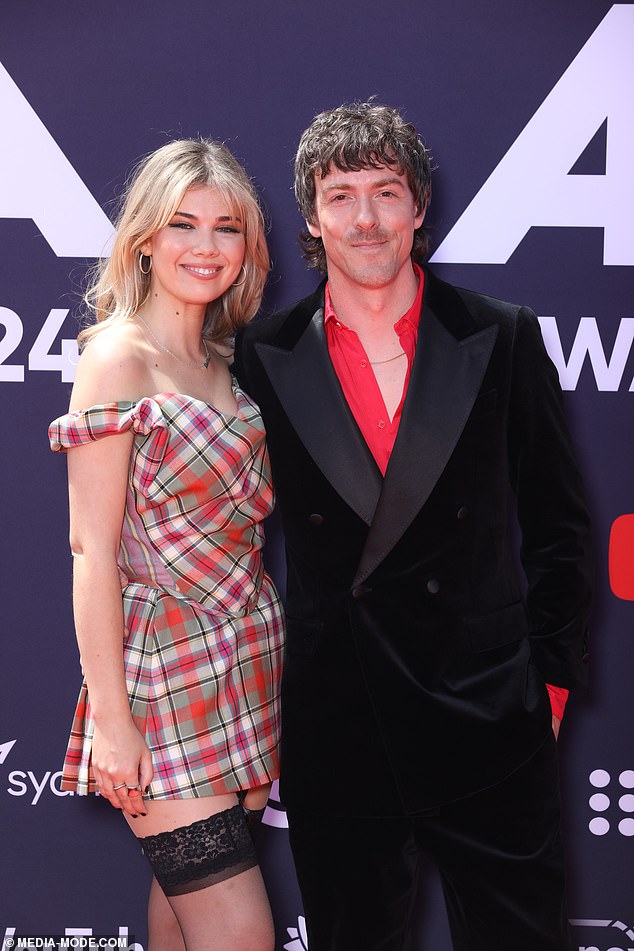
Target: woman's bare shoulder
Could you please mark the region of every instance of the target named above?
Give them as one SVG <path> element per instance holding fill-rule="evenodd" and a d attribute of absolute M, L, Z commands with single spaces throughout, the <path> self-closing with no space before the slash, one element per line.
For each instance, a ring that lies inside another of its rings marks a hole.
<path fill-rule="evenodd" d="M 147 387 L 148 373 L 145 341 L 136 324 L 128 321 L 104 329 L 92 337 L 85 346 L 78 364 L 70 405 L 71 410 L 79 410 L 98 403 L 127 400 L 135 401 L 143 395 Z"/>

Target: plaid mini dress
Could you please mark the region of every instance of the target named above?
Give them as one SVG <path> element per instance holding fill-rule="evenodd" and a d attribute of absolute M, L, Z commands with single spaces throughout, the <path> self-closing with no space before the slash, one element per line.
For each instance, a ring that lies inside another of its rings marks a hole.
<path fill-rule="evenodd" d="M 264 429 L 258 409 L 236 386 L 237 415 L 224 415 L 203 401 L 180 394 L 163 393 L 134 402 L 112 402 L 62 416 L 49 426 L 50 448 L 59 452 L 108 436 L 132 431 L 134 435 L 119 556 L 125 628 L 123 650 L 127 686 L 133 719 L 152 752 L 154 774 L 147 795 L 153 799 L 185 798 L 225 793 L 269 782 L 278 776 L 279 696 L 284 631 L 282 607 L 262 562 L 263 522 L 274 506 Z M 97 791 L 91 764 L 93 721 L 86 683 L 82 684 L 63 769 L 62 787 L 80 794 Z"/>

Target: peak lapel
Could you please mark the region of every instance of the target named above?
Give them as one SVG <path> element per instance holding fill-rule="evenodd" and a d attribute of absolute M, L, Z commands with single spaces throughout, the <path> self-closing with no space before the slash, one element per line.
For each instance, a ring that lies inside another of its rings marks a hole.
<path fill-rule="evenodd" d="M 323 306 L 318 307 L 302 333 L 290 348 L 259 342 L 255 347 L 274 389 L 292 424 L 314 461 L 338 493 L 366 524 L 371 525 L 382 484 L 381 474 L 351 414 L 328 355 L 323 319 Z"/>
<path fill-rule="evenodd" d="M 497 333 L 497 327 L 491 327 L 459 340 L 448 331 L 428 303 L 427 298 L 421 315 L 419 340 L 398 434 L 386 474 L 373 522 L 355 578 L 355 585 L 363 582 L 397 543 L 427 500 L 443 471 L 459 439 L 479 390 L 489 361 Z"/>

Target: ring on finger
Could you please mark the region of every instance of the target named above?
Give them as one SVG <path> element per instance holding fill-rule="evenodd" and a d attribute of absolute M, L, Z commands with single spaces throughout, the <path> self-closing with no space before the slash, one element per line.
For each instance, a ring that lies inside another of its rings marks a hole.
<path fill-rule="evenodd" d="M 114 786 L 113 785 L 113 790 L 118 790 L 118 789 L 126 787 L 126 783 L 121 783 L 121 784 Z"/>

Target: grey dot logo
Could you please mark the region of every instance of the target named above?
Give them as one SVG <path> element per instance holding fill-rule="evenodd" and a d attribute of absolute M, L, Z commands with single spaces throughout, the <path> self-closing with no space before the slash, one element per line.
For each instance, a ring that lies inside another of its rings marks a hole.
<path fill-rule="evenodd" d="M 634 789 L 634 770 L 625 770 L 620 774 L 619 779 L 620 784 L 623 788 L 630 789 Z"/>
<path fill-rule="evenodd" d="M 618 790 L 610 772 L 601 768 L 592 771 L 589 775 L 589 783 L 593 790 L 587 802 L 593 814 L 588 823 L 589 831 L 596 836 L 604 836 L 613 828 L 617 829 L 619 833 L 626 837 L 634 837 L 634 793 L 625 790 L 634 790 L 634 770 L 624 770 L 618 776 Z M 609 787 L 612 782 L 614 788 L 611 796 Z"/>
<path fill-rule="evenodd" d="M 590 785 L 596 789 L 603 789 L 609 786 L 611 779 L 610 773 L 603 769 L 595 769 L 590 773 L 589 778 Z M 610 821 L 603 816 L 599 817 L 595 816 L 589 822 L 589 831 L 596 836 L 604 836 L 610 831 Z M 609 796 L 603 793 L 596 793 L 590 796 L 589 803 L 591 809 L 595 812 L 605 812 L 609 807 L 611 803 Z"/>
<path fill-rule="evenodd" d="M 589 780 L 591 785 L 596 788 L 604 788 L 610 783 L 611 777 L 608 771 L 601 769 L 596 769 L 590 773 Z"/>
<path fill-rule="evenodd" d="M 620 821 L 618 828 L 622 835 L 630 837 L 634 835 L 634 819 L 630 818 L 627 818 Z"/>
<path fill-rule="evenodd" d="M 622 811 L 626 813 L 630 813 L 634 812 L 634 795 L 630 794 L 622 795 L 619 801 L 619 805 Z"/>
<path fill-rule="evenodd" d="M 608 796 L 604 794 L 595 794 L 590 797 L 589 802 L 591 808 L 597 812 L 604 812 L 610 807 L 610 800 Z"/>
<path fill-rule="evenodd" d="M 589 824 L 589 829 L 593 835 L 600 836 L 606 835 L 610 828 L 610 824 L 608 820 L 604 818 L 594 817 Z"/>

